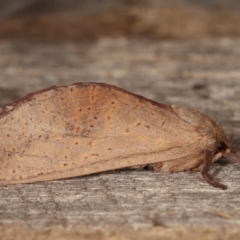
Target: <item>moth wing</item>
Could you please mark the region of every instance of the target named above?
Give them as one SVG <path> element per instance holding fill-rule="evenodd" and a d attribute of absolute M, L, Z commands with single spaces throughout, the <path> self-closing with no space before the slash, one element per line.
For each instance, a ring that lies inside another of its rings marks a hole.
<path fill-rule="evenodd" d="M 121 168 L 171 160 L 193 154 L 198 144 L 199 136 L 187 123 L 183 121 L 173 112 L 171 107 L 157 103 L 112 86 L 104 84 L 88 84 L 80 83 L 75 85 L 49 89 L 23 98 L 12 104 L 5 106 L 0 116 L 0 132 L 1 136 L 0 143 L 0 184 L 26 183 L 72 177 Z"/>

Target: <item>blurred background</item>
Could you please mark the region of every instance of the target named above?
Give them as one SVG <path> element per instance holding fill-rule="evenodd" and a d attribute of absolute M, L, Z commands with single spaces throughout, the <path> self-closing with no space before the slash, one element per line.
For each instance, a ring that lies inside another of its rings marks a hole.
<path fill-rule="evenodd" d="M 2 21 L 0 32 L 0 38 L 25 38 L 39 40 L 88 40 L 97 39 L 103 37 L 119 37 L 124 36 L 129 37 L 166 38 L 195 37 L 204 35 L 215 36 L 225 36 L 223 35 L 240 36 L 239 16 L 240 2 L 236 0 L 213 0 L 209 1 L 203 0 L 105 0 L 53 0 L 49 1 L 45 0 L 0 0 L 0 17 Z"/>
<path fill-rule="evenodd" d="M 222 109 L 223 101 L 239 90 L 231 87 L 239 85 L 240 53 L 240 1 L 234 0 L 139 0 L 37 0 L 0 0 L 0 105 L 9 102 L 27 93 L 54 85 L 60 85 L 83 81 L 92 82 L 105 82 L 119 86 L 159 101 L 181 104 L 199 108 L 205 112 Z M 206 104 L 210 101 L 216 100 L 216 104 Z"/>

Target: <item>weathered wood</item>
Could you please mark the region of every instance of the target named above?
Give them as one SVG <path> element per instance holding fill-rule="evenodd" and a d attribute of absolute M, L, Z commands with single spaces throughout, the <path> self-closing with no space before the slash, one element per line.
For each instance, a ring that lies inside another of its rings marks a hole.
<path fill-rule="evenodd" d="M 164 103 L 188 106 L 200 110 L 222 124 L 235 148 L 240 150 L 240 113 L 239 108 L 240 80 L 240 39 L 229 36 L 240 37 L 239 18 L 239 2 L 218 0 L 207 4 L 199 1 L 176 0 L 166 1 L 126 1 L 111 1 L 111 6 L 103 5 L 100 12 L 90 5 L 81 9 L 82 0 L 76 8 L 76 3 L 67 9 L 76 13 L 64 14 L 65 7 L 62 0 L 60 5 L 55 1 L 38 1 L 44 3 L 57 4 L 58 10 L 47 12 L 30 9 L 14 17 L 0 22 L 0 39 L 16 39 L 12 41 L 0 40 L 0 106 L 27 93 L 54 85 L 70 84 L 81 81 L 110 83 Z M 0 239 L 40 239 L 77 239 L 81 238 L 100 239 L 118 239 L 122 237 L 128 239 L 206 239 L 239 239 L 240 231 L 240 203 L 239 196 L 240 168 L 233 165 L 217 165 L 212 166 L 214 176 L 229 187 L 226 191 L 213 188 L 206 183 L 198 173 L 184 173 L 166 174 L 143 171 L 119 171 L 60 181 L 14 186 L 0 186 Z M 91 43 L 77 42 L 55 43 L 60 40 L 90 39 L 96 41 Z M 136 37 L 159 37 L 175 39 L 136 39 L 129 40 L 127 36 Z M 52 43 L 31 43 L 28 39 L 53 40 Z M 29 38 L 19 42 L 15 37 Z"/>
<path fill-rule="evenodd" d="M 52 227 L 66 227 L 75 228 L 79 227 L 94 228 L 113 228 L 117 227 L 134 229 L 157 226 L 172 227 L 190 226 L 202 228 L 211 227 L 239 227 L 239 213 L 240 209 L 238 196 L 240 176 L 239 171 L 233 166 L 215 166 L 213 171 L 217 174 L 218 178 L 224 180 L 230 188 L 226 191 L 213 188 L 207 185 L 198 173 L 185 173 L 169 174 L 155 173 L 144 171 L 118 171 L 109 173 L 105 173 L 79 178 L 41 183 L 1 187 L 1 223 L 5 225 L 20 226 L 24 227 L 42 229 Z"/>
<path fill-rule="evenodd" d="M 0 187 L 0 211 L 1 233 L 4 237 L 6 233 L 23 234 L 27 231 L 36 236 L 54 236 L 63 231 L 70 236 L 81 236 L 84 231 L 93 238 L 97 236 L 95 229 L 100 229 L 99 236 L 106 237 L 113 231 L 115 239 L 129 232 L 129 236 L 139 236 L 140 233 L 147 232 L 153 236 L 168 236 L 170 229 L 172 229 L 169 239 L 173 238 L 180 232 L 190 239 L 195 229 L 206 234 L 207 228 L 211 233 L 212 239 L 220 234 L 218 229 L 226 229 L 225 236 L 232 237 L 239 235 L 240 213 L 239 187 L 240 177 L 239 167 L 231 165 L 215 165 L 212 169 L 214 175 L 229 187 L 227 191 L 218 190 L 208 185 L 202 178 L 199 173 L 186 173 L 166 174 L 143 171 L 119 171 L 66 180 L 32 184 Z M 113 40 L 109 39 L 103 39 L 94 44 L 79 44 L 75 43 L 57 44 L 42 44 L 18 42 L 0 42 L 0 79 L 1 105 L 29 92 L 53 85 L 68 84 L 79 81 L 96 81 L 114 84 L 150 98 L 167 103 L 189 106 L 200 110 L 212 117 L 223 125 L 234 146 L 239 150 L 240 128 L 239 98 L 240 88 L 239 80 L 240 74 L 240 51 L 240 40 L 228 38 L 188 40 L 180 41 L 129 40 L 121 38 Z M 78 231 L 85 228 L 93 230 L 88 230 Z M 56 230 L 59 228 L 71 230 Z M 46 234 L 46 229 L 52 230 Z M 120 228 L 124 231 L 113 230 Z"/>

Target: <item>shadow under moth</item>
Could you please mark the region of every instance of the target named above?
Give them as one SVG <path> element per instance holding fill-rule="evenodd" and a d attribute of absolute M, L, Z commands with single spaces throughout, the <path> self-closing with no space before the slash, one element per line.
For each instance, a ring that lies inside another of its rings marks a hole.
<path fill-rule="evenodd" d="M 228 141 L 221 126 L 208 117 L 195 110 L 178 106 L 168 106 L 129 92 L 114 86 L 102 83 L 78 83 L 68 86 L 52 87 L 28 95 L 0 108 L 0 184 L 14 184 L 53 180 L 73 177 L 122 168 L 142 168 L 147 167 L 155 171 L 174 172 L 188 170 L 198 170 L 210 185 L 225 190 L 226 186 L 216 181 L 209 172 L 210 165 L 223 156 L 232 162 L 240 162 L 240 153 L 233 150 Z"/>

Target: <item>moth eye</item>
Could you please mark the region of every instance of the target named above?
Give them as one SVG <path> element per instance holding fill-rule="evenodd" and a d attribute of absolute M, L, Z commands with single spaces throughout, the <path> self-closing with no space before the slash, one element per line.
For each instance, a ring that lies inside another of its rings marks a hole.
<path fill-rule="evenodd" d="M 226 146 L 225 142 L 220 142 L 218 146 L 217 147 L 217 152 L 225 152 L 227 148 L 227 144 Z"/>

